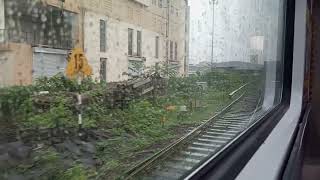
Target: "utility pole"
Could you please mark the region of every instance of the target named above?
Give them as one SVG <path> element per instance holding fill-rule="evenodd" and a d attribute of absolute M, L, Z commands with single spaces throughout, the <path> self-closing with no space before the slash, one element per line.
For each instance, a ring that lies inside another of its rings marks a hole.
<path fill-rule="evenodd" d="M 167 0 L 166 5 L 166 15 L 167 19 L 166 28 L 166 36 L 168 39 L 169 35 L 169 19 L 170 21 L 169 17 L 170 19 L 170 14 L 169 10 L 170 6 L 170 0 Z"/>
<path fill-rule="evenodd" d="M 212 36 L 211 49 L 212 47 L 211 52 L 211 72 L 213 72 L 213 63 L 214 49 L 214 45 L 213 47 L 214 43 L 214 21 L 215 23 L 214 18 L 215 20 L 214 16 L 215 18 L 214 14 L 215 4 L 215 0 L 210 1 L 212 2 Z"/>
<path fill-rule="evenodd" d="M 169 77 L 169 70 L 170 62 L 169 58 L 170 50 L 170 43 L 169 39 L 170 29 L 170 0 L 167 0 L 167 7 L 166 11 L 167 19 L 166 36 L 166 54 L 167 58 L 166 56 L 167 60 L 167 74 Z"/>

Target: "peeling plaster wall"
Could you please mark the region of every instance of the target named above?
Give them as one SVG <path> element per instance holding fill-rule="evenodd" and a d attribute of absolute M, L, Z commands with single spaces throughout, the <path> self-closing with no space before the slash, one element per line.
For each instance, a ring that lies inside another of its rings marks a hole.
<path fill-rule="evenodd" d="M 7 49 L 8 47 L 9 51 L 0 51 L 0 87 L 3 87 L 17 85 L 26 85 L 31 84 L 32 80 L 32 52 L 31 45 L 14 43 L 9 43 Z"/>

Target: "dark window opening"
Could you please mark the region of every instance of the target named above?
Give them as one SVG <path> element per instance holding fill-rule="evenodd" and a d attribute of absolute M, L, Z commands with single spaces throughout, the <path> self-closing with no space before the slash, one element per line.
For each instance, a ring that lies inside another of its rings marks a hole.
<path fill-rule="evenodd" d="M 174 60 L 177 61 L 178 59 L 178 45 L 176 41 L 175 43 L 175 47 Z"/>
<path fill-rule="evenodd" d="M 129 27 L 128 32 L 128 55 L 133 55 L 133 29 L 130 29 Z"/>
<path fill-rule="evenodd" d="M 173 41 L 170 41 L 170 60 L 173 60 Z"/>
<path fill-rule="evenodd" d="M 100 20 L 100 51 L 102 52 L 106 52 L 106 21 L 102 20 Z"/>
<path fill-rule="evenodd" d="M 106 74 L 107 63 L 107 59 L 105 58 L 101 58 L 100 61 L 100 80 L 106 82 L 107 79 Z"/>
<path fill-rule="evenodd" d="M 157 36 L 155 40 L 155 57 L 158 58 L 159 58 L 159 37 Z"/>
<path fill-rule="evenodd" d="M 142 38 L 141 35 L 142 37 L 141 31 L 137 31 L 137 56 L 141 56 L 141 45 L 142 41 L 141 38 Z"/>

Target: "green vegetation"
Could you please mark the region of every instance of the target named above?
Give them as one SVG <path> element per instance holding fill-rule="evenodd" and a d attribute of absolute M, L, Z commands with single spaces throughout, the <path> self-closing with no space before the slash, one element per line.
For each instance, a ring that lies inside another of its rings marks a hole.
<path fill-rule="evenodd" d="M 228 94 L 242 85 L 256 78 L 252 73 L 227 70 L 220 71 L 185 78 L 179 77 L 173 77 L 168 80 L 167 92 L 164 96 L 139 98 L 130 102 L 126 109 L 110 109 L 104 95 L 108 84 L 96 83 L 89 79 L 85 80 L 80 87 L 76 82 L 67 79 L 61 75 L 50 78 L 41 78 L 33 85 L 25 87 L 13 87 L 0 89 L 0 114 L 1 124 L 10 123 L 19 129 L 29 129 L 61 127 L 77 127 L 77 112 L 74 99 L 70 98 L 69 93 L 81 91 L 91 97 L 83 110 L 85 128 L 98 128 L 108 133 L 108 138 L 97 143 L 97 156 L 102 165 L 92 169 L 85 168 L 79 163 L 73 164 L 66 170 L 60 156 L 54 148 L 34 152 L 33 162 L 31 167 L 18 166 L 18 170 L 23 172 L 34 169 L 43 169 L 46 173 L 44 179 L 82 180 L 87 179 L 114 179 L 138 162 L 144 159 L 183 135 L 188 127 L 194 127 L 213 115 L 231 101 Z M 35 95 L 40 91 L 49 91 L 49 95 L 42 97 L 51 103 L 38 103 Z M 201 88 L 195 83 L 203 81 L 210 85 L 206 88 Z M 187 106 L 187 112 L 179 112 L 180 106 Z"/>

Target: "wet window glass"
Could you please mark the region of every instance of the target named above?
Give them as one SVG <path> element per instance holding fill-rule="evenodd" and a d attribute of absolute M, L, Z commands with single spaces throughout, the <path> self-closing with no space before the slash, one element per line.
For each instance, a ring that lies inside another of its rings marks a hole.
<path fill-rule="evenodd" d="M 219 157 L 222 151 L 281 102 L 282 98 L 285 7 L 286 0 L 86 0 L 0 0 L 0 179 L 40 179 L 64 180 L 117 179 L 181 179 L 189 176 L 209 159 Z"/>
<path fill-rule="evenodd" d="M 29 7 L 30 1 L 11 0 L 9 1 L 4 1 L 5 23 L 5 29 L 3 29 L 7 39 L 11 41 L 11 42 L 24 43 L 24 42 L 35 45 L 40 45 L 58 48 L 66 48 L 71 49 L 73 45 L 75 39 L 74 34 L 76 31 L 73 26 L 77 23 L 77 18 L 73 12 L 69 12 L 63 9 L 62 10 L 56 7 L 47 7 L 39 1 L 34 1 L 32 7 Z"/>

